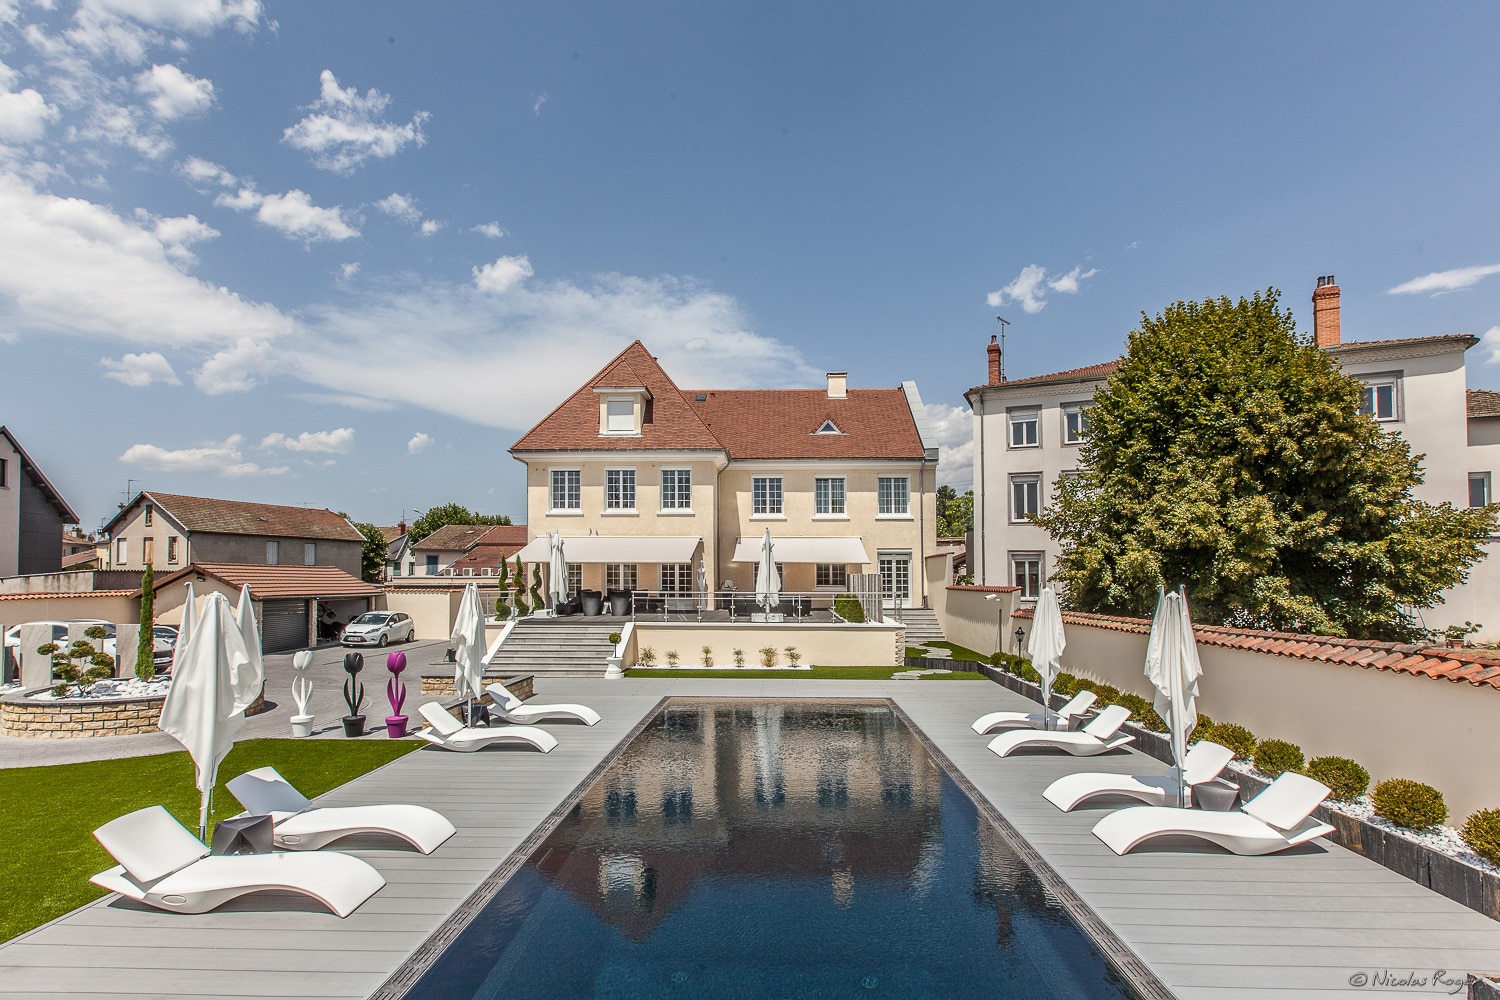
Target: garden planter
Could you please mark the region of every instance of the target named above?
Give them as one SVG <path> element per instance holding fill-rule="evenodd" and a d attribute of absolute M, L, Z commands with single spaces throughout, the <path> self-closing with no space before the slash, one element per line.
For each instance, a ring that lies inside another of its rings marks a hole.
<path fill-rule="evenodd" d="M 388 735 L 392 739 L 399 739 L 404 738 L 407 734 L 408 717 L 403 715 L 397 716 L 390 716 L 385 719 Z"/>
<path fill-rule="evenodd" d="M 294 715 L 289 720 L 294 738 L 305 738 L 311 736 L 315 715 L 308 714 L 306 715 Z"/>
<path fill-rule="evenodd" d="M 362 715 L 355 716 L 346 716 L 341 719 L 346 737 L 351 738 L 356 738 L 364 735 L 366 718 Z"/>

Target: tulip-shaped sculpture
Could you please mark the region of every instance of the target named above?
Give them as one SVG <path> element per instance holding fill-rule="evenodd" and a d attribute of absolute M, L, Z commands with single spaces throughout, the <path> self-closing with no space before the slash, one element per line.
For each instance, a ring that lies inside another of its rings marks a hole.
<path fill-rule="evenodd" d="M 401 713 L 407 693 L 406 684 L 400 677 L 406 666 L 406 655 L 398 651 L 387 655 L 386 668 L 392 675 L 387 683 L 386 690 L 392 713 L 385 721 L 391 739 L 402 739 L 407 733 L 407 716 Z"/>
<path fill-rule="evenodd" d="M 313 654 L 311 650 L 303 650 L 294 655 L 293 662 L 294 676 L 292 682 L 292 694 L 297 712 L 289 719 L 294 737 L 307 737 L 311 735 L 314 716 L 309 710 L 309 704 L 314 682 L 306 674 L 313 661 Z"/>
<path fill-rule="evenodd" d="M 365 717 L 361 711 L 365 695 L 364 686 L 357 678 L 364 666 L 363 655 L 355 651 L 345 654 L 343 668 L 349 676 L 343 684 L 343 693 L 350 713 L 341 720 L 347 737 L 358 737 L 364 735 Z"/>

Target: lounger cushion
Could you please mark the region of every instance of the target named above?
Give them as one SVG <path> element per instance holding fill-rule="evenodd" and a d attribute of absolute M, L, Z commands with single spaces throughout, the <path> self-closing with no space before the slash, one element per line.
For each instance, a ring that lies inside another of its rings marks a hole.
<path fill-rule="evenodd" d="M 521 700 L 517 698 L 499 681 L 488 685 L 486 689 L 498 705 L 505 709 L 511 709 L 524 704 Z"/>
<path fill-rule="evenodd" d="M 189 866 L 209 853 L 208 847 L 177 820 L 161 805 L 144 808 L 112 820 L 94 831 L 94 835 L 105 848 L 137 882 L 148 884 Z"/>
<path fill-rule="evenodd" d="M 1286 771 L 1271 784 L 1242 807 L 1243 812 L 1279 830 L 1290 831 L 1302 824 L 1331 792 L 1328 787 L 1306 776 Z"/>
<path fill-rule="evenodd" d="M 259 815 L 278 813 L 298 813 L 310 807 L 312 803 L 270 765 L 244 773 L 226 783 L 226 787 L 249 813 Z"/>

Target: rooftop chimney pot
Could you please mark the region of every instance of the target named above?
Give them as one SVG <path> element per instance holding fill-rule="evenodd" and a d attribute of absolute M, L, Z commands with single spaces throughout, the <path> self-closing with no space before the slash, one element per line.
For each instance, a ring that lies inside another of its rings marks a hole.
<path fill-rule="evenodd" d="M 988 385 L 998 385 L 1001 381 L 1001 349 L 999 345 L 997 336 L 993 335 L 987 347 L 988 363 Z"/>
<path fill-rule="evenodd" d="M 1316 287 L 1312 297 L 1314 338 L 1316 346 L 1323 348 L 1337 346 L 1341 341 L 1340 308 L 1340 290 L 1333 275 L 1318 276 Z"/>

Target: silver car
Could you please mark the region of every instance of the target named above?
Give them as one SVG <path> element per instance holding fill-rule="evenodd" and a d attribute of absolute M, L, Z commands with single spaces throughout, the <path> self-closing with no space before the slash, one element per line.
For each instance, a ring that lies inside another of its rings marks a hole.
<path fill-rule="evenodd" d="M 374 645 L 383 647 L 392 642 L 411 642 L 414 638 L 415 626 L 411 616 L 399 612 L 377 611 L 363 614 L 350 621 L 342 633 L 341 642 L 343 646 Z"/>

